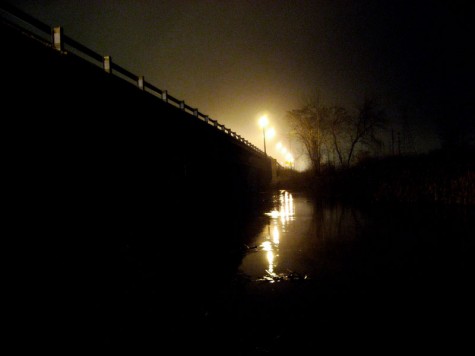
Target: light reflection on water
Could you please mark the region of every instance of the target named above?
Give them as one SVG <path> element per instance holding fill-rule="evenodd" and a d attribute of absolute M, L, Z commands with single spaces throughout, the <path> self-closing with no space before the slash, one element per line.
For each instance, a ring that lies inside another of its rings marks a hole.
<path fill-rule="evenodd" d="M 255 279 L 273 282 L 295 278 L 296 275 L 290 270 L 282 270 L 279 266 L 280 249 L 281 239 L 287 237 L 288 230 L 288 226 L 294 222 L 295 218 L 295 210 L 294 199 L 291 193 L 281 189 L 274 198 L 275 204 L 271 210 L 264 214 L 270 218 L 268 222 L 256 239 L 256 245 L 250 248 L 250 252 L 243 260 L 241 267 L 241 271 Z"/>
<path fill-rule="evenodd" d="M 112 298 L 104 298 L 100 310 L 110 310 L 108 330 L 113 330 L 111 338 L 134 340 L 129 337 L 116 338 L 119 328 L 142 335 L 148 331 L 136 327 L 147 323 L 140 322 L 114 323 L 117 310 L 125 310 L 127 315 L 147 315 L 147 320 L 173 326 L 168 332 L 179 335 L 179 339 L 192 337 L 207 345 L 215 345 L 217 340 L 228 340 L 227 354 L 245 355 L 244 349 L 254 355 L 259 349 L 265 353 L 288 346 L 287 355 L 311 354 L 296 351 L 295 347 L 312 345 L 312 353 L 328 338 L 334 348 L 332 336 L 340 341 L 350 337 L 359 337 L 358 330 L 363 330 L 362 341 L 381 330 L 385 333 L 397 324 L 394 334 L 399 338 L 401 325 L 408 325 L 407 320 L 416 320 L 417 335 L 425 328 L 440 322 L 440 315 L 464 315 L 475 299 L 470 288 L 473 275 L 467 267 L 473 256 L 473 249 L 466 248 L 475 235 L 474 212 L 435 207 L 425 210 L 419 206 L 360 208 L 335 203 L 327 204 L 311 200 L 303 194 L 279 191 L 262 201 L 273 203 L 264 212 L 261 205 L 251 212 L 259 212 L 259 216 L 239 224 L 249 248 L 243 258 L 240 248 L 237 256 L 223 253 L 229 245 L 222 243 L 222 232 L 240 230 L 220 225 L 215 239 L 203 249 L 195 234 L 190 233 L 184 245 L 173 241 L 168 245 L 181 254 L 178 259 L 160 244 L 160 256 L 171 255 L 170 273 L 157 273 L 144 277 L 144 262 L 155 263 L 157 254 L 147 258 L 150 248 L 138 251 L 139 245 L 127 251 L 133 258 L 126 259 L 128 269 L 133 267 L 128 288 L 122 297 L 111 303 Z M 375 330 L 359 327 L 362 320 L 369 325 L 375 325 Z M 162 326 L 159 330 L 151 329 L 154 335 L 164 335 Z M 197 224 L 188 224 L 186 232 L 193 232 Z M 458 325 L 459 320 L 449 319 L 447 325 Z M 153 289 L 145 285 L 146 277 Z M 176 223 L 181 230 L 183 224 Z"/>
<path fill-rule="evenodd" d="M 256 235 L 240 265 L 240 272 L 255 281 L 277 282 L 291 280 L 312 279 L 321 273 L 338 267 L 336 261 L 328 251 L 337 244 L 345 244 L 355 240 L 358 235 L 366 224 L 365 218 L 359 210 L 344 206 L 340 204 L 320 206 L 316 205 L 314 201 L 308 199 L 303 195 L 295 194 L 282 190 L 273 194 L 273 206 L 260 218 L 265 219 L 262 230 Z"/>

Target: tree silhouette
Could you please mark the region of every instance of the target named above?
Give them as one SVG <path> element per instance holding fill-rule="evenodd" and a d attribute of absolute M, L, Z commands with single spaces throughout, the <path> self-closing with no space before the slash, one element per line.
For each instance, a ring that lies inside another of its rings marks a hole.
<path fill-rule="evenodd" d="M 378 135 L 385 126 L 385 112 L 379 108 L 372 99 L 365 98 L 362 104 L 352 112 L 341 106 L 336 105 L 332 106 L 325 105 L 318 96 L 314 100 L 308 100 L 302 108 L 289 111 L 287 115 L 291 128 L 296 138 L 303 146 L 311 164 L 311 168 L 316 174 L 321 171 L 322 163 L 326 162 L 348 168 L 352 164 L 356 152 L 365 149 L 370 151 L 381 147 L 382 142 Z"/>

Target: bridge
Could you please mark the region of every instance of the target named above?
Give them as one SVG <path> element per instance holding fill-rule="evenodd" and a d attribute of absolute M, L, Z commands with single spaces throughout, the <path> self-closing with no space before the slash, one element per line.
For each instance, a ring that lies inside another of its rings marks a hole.
<path fill-rule="evenodd" d="M 142 212 L 164 197 L 173 201 L 177 207 L 188 198 L 217 202 L 236 202 L 244 196 L 257 193 L 267 188 L 279 167 L 276 162 L 243 137 L 198 110 L 115 63 L 110 56 L 100 55 L 66 35 L 61 27 L 51 27 L 10 5 L 1 4 L 2 82 L 3 132 L 7 136 L 10 178 L 22 195 L 37 196 L 37 201 L 55 200 L 54 204 L 68 206 L 76 200 L 79 207 L 87 201 L 96 207 L 131 210 L 130 206 L 143 207 Z"/>

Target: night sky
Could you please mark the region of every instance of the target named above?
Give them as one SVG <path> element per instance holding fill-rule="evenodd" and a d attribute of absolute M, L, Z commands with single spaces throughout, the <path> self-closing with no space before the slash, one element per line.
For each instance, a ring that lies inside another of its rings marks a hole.
<path fill-rule="evenodd" d="M 285 116 L 287 111 L 301 107 L 304 99 L 318 91 L 325 101 L 353 107 L 366 95 L 377 99 L 387 111 L 395 129 L 402 111 L 406 112 L 419 151 L 436 147 L 439 143 L 434 116 L 456 110 L 458 115 L 473 123 L 474 33 L 475 16 L 473 1 L 323 1 L 319 0 L 305 1 L 204 1 L 192 0 L 154 1 L 150 0 L 54 1 L 9 1 L 29 14 L 50 25 L 62 25 L 66 34 L 102 55 L 111 55 L 115 62 L 137 75 L 144 75 L 147 81 L 222 123 L 262 149 L 262 133 L 256 121 L 264 111 L 279 134 L 274 140 L 286 140 Z M 268 143 L 268 153 L 279 156 L 272 143 Z M 453 116 L 447 115 L 440 120 L 455 120 Z"/>

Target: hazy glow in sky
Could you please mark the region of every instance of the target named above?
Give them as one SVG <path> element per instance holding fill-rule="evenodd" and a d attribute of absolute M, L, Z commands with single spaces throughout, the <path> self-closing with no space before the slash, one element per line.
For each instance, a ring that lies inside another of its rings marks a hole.
<path fill-rule="evenodd" d="M 416 134 L 425 134 L 430 139 L 428 120 L 415 120 L 424 116 L 425 105 L 429 106 L 444 93 L 453 99 L 461 95 L 458 87 L 472 58 L 466 55 L 470 46 L 464 26 L 473 22 L 466 2 L 412 1 L 301 1 L 231 1 L 170 0 L 76 1 L 65 0 L 47 1 L 28 1 L 16 0 L 11 3 L 47 24 L 63 26 L 65 33 L 102 55 L 110 55 L 114 61 L 153 84 L 227 126 L 259 147 L 263 148 L 262 132 L 258 124 L 259 117 L 265 112 L 276 131 L 275 139 L 267 144 L 267 152 L 276 158 L 279 154 L 274 144 L 280 141 L 289 146 L 285 121 L 286 112 L 299 107 L 306 96 L 311 96 L 317 88 L 330 103 L 342 103 L 351 107 L 367 94 L 379 97 L 384 105 L 393 109 L 403 106 L 410 109 Z"/>

